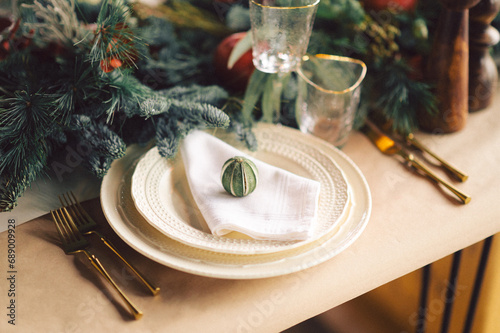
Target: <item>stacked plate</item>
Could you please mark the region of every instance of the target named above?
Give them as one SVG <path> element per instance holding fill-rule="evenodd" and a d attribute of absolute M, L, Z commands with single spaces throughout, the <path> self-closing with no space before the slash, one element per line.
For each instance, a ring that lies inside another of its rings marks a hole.
<path fill-rule="evenodd" d="M 155 147 L 147 152 L 135 147 L 122 159 L 114 162 L 102 184 L 101 199 L 103 210 L 111 226 L 120 237 L 132 247 L 149 258 L 165 265 L 187 272 L 211 277 L 241 279 L 271 277 L 295 272 L 318 264 L 335 256 L 355 241 L 366 227 L 371 211 L 371 199 L 369 189 L 362 174 L 349 158 L 337 149 L 321 140 L 287 127 L 265 124 L 261 124 L 254 129 L 259 149 L 255 152 L 249 152 L 229 134 L 219 130 L 217 136 L 255 158 L 307 178 L 314 179 L 322 183 L 318 209 L 318 218 L 311 237 L 304 241 L 282 241 L 256 240 L 235 232 L 224 236 L 216 236 L 211 234 L 191 195 L 184 168 L 180 155 L 171 161 L 162 158 Z"/>

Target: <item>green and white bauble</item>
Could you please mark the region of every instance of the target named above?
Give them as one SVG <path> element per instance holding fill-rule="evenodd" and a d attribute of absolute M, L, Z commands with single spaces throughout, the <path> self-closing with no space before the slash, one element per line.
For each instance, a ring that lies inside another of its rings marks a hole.
<path fill-rule="evenodd" d="M 224 163 L 221 173 L 221 179 L 224 189 L 233 196 L 240 197 L 246 196 L 254 191 L 258 182 L 258 171 L 256 166 L 250 159 L 240 156 L 236 156 L 231 158 Z"/>

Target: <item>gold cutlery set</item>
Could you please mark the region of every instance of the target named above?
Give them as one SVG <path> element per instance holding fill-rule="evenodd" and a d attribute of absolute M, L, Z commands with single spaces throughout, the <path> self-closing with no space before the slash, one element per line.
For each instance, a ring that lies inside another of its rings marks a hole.
<path fill-rule="evenodd" d="M 97 257 L 87 249 L 91 246 L 89 239 L 92 235 L 98 238 L 133 272 L 149 291 L 153 295 L 157 295 L 160 289 L 149 282 L 135 267 L 131 265 L 103 235 L 96 230 L 97 224 L 88 214 L 77 200 L 73 193 L 71 192 L 67 194 L 59 197 L 62 207 L 50 212 L 55 223 L 57 231 L 61 239 L 64 252 L 69 255 L 83 253 L 93 266 L 116 290 L 124 301 L 135 319 L 140 319 L 143 314 L 132 302 L 125 294 L 112 278 Z"/>
<path fill-rule="evenodd" d="M 466 174 L 451 165 L 417 140 L 411 132 L 406 137 L 399 140 L 402 144 L 397 142 L 383 132 L 371 121 L 367 120 L 363 126 L 359 130 L 366 135 L 381 152 L 387 155 L 398 155 L 404 159 L 407 164 L 419 173 L 424 175 L 434 182 L 440 184 L 446 188 L 457 197 L 462 204 L 468 204 L 472 198 L 448 182 L 444 180 L 437 175 L 428 167 L 405 148 L 404 149 L 403 144 L 408 147 L 418 150 L 429 155 L 434 158 L 445 171 L 461 182 L 466 181 L 468 177 Z"/>

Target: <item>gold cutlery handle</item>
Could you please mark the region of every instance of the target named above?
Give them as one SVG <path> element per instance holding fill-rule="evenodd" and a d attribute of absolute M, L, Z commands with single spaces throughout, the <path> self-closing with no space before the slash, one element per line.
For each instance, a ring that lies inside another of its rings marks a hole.
<path fill-rule="evenodd" d="M 139 310 L 124 293 L 110 276 L 96 256 L 92 254 L 85 250 L 82 250 L 85 254 L 94 267 L 105 277 L 118 292 L 122 298 L 126 303 L 133 315 L 136 320 L 140 319 L 143 315 L 142 311 Z"/>
<path fill-rule="evenodd" d="M 407 140 L 414 146 L 418 149 L 425 152 L 434 158 L 441 163 L 442 167 L 444 168 L 453 174 L 456 178 L 462 182 L 466 181 L 468 179 L 468 175 L 463 172 L 459 170 L 455 167 L 451 165 L 433 152 L 419 141 L 416 139 L 412 133 L 411 133 L 407 136 Z"/>
<path fill-rule="evenodd" d="M 89 233 L 92 233 L 99 237 L 102 242 L 117 256 L 121 259 L 124 264 L 132 271 L 149 290 L 153 295 L 157 295 L 159 293 L 160 289 L 159 287 L 156 287 L 152 284 L 144 277 L 142 275 L 139 271 L 122 256 L 114 246 L 114 245 L 107 240 L 103 235 L 98 232 L 94 231 L 90 231 Z"/>
<path fill-rule="evenodd" d="M 453 193 L 460 199 L 463 204 L 468 204 L 472 198 L 459 190 L 452 185 L 442 179 L 435 174 L 428 168 L 418 160 L 411 154 L 406 153 L 402 153 L 402 155 L 412 166 L 425 173 L 429 177 L 433 180 L 441 184 Z"/>

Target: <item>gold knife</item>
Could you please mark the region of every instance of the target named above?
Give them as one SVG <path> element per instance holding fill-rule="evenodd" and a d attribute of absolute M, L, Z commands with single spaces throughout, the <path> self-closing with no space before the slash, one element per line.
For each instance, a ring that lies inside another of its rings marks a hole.
<path fill-rule="evenodd" d="M 434 158 L 438 162 L 442 168 L 459 181 L 464 182 L 468 179 L 468 175 L 458 169 L 449 163 L 432 151 L 418 140 L 413 133 L 408 133 L 406 136 L 394 133 L 397 135 L 397 139 L 401 142 L 405 142 L 407 146 L 414 148 L 423 152 Z M 370 121 L 372 121 L 374 125 L 378 126 L 384 133 L 389 133 L 393 132 L 392 126 L 391 122 L 389 122 L 384 118 L 379 115 L 375 114 L 371 116 Z"/>
<path fill-rule="evenodd" d="M 439 162 L 444 169 L 448 171 L 460 181 L 463 182 L 468 179 L 468 175 L 461 171 L 444 160 L 437 155 L 415 138 L 414 133 L 409 133 L 406 137 L 407 143 L 412 146 L 423 152 L 425 152 L 431 156 Z"/>
<path fill-rule="evenodd" d="M 420 171 L 437 183 L 441 184 L 458 197 L 463 204 L 468 204 L 472 198 L 456 188 L 436 175 L 427 167 L 410 153 L 406 152 L 402 147 L 389 137 L 384 134 L 379 130 L 370 122 L 366 121 L 364 125 L 360 129 L 374 144 L 381 152 L 387 155 L 398 155 L 404 158 L 411 166 Z"/>

